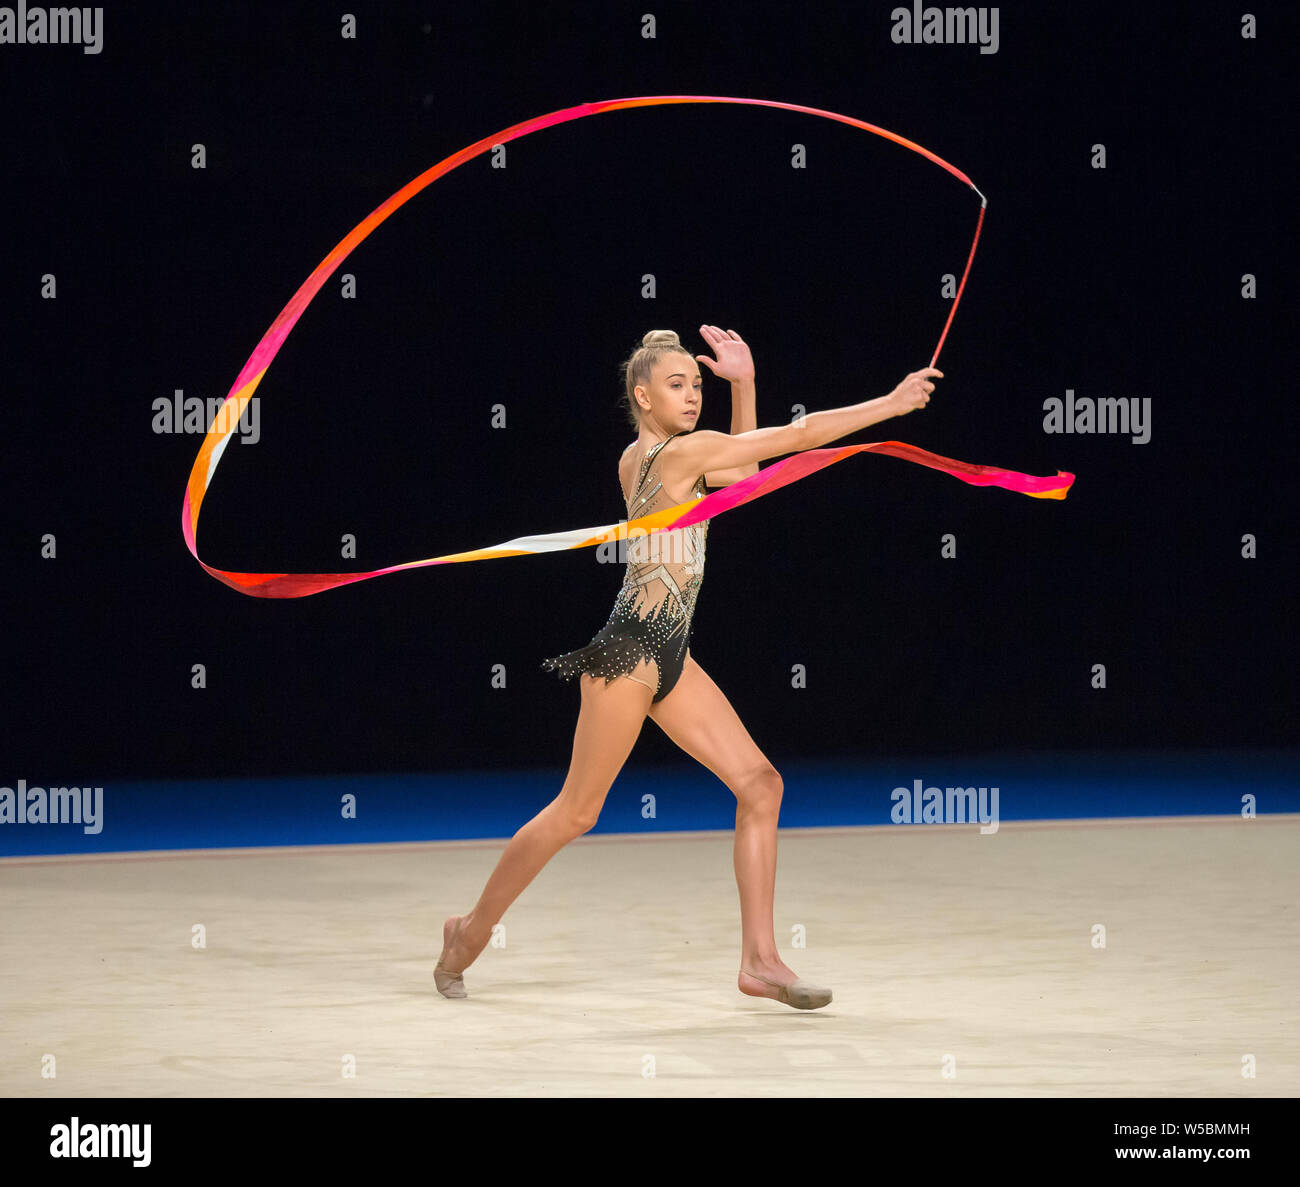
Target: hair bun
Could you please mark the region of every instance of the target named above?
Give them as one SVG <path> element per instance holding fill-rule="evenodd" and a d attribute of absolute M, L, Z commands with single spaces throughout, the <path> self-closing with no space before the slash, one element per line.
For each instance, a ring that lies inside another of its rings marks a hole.
<path fill-rule="evenodd" d="M 680 339 L 677 333 L 671 330 L 652 330 L 645 334 L 642 340 L 642 347 L 676 347 L 681 345 Z"/>

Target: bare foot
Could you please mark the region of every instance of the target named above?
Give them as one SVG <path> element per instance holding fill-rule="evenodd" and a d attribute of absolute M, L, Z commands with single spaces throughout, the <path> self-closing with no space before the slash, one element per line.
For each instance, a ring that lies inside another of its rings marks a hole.
<path fill-rule="evenodd" d="M 466 941 L 465 926 L 469 921 L 469 916 L 451 916 L 444 921 L 444 944 L 440 962 L 450 970 L 462 971 L 477 958 L 478 952 L 470 951 Z M 460 934 L 456 935 L 457 927 L 461 928 Z"/>

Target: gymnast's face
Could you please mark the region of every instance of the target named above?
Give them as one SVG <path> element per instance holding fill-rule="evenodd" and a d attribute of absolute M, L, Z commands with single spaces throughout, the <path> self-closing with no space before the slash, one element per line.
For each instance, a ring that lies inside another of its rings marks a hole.
<path fill-rule="evenodd" d="M 688 354 L 675 351 L 662 356 L 652 369 L 651 383 L 646 392 L 650 405 L 647 416 L 665 432 L 670 434 L 695 428 L 702 408 L 702 379 L 698 363 Z"/>

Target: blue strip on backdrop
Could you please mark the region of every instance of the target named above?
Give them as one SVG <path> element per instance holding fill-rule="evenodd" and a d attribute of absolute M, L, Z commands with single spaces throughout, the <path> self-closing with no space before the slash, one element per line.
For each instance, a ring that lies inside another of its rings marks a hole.
<path fill-rule="evenodd" d="M 421 841 L 508 837 L 559 792 L 563 770 L 469 771 L 420 775 L 359 775 L 176 782 L 113 782 L 94 792 L 58 798 L 62 822 L 0 822 L 0 856 L 202 848 Z M 927 789 L 938 789 L 935 820 L 942 822 L 1195 815 L 1240 816 L 1247 796 L 1259 815 L 1300 811 L 1300 749 L 1247 751 L 1011 752 L 865 762 L 836 760 L 781 763 L 785 786 L 782 827 L 882 825 L 898 822 L 924 826 Z M 625 767 L 610 792 L 595 833 L 675 832 L 734 827 L 734 800 L 721 781 L 686 759 L 668 767 Z M 41 788 L 52 805 L 51 785 L 34 776 L 5 784 L 14 791 Z M 19 799 L 0 790 L 0 814 Z M 955 814 L 964 797 L 948 795 L 948 789 L 966 789 L 972 798 Z"/>

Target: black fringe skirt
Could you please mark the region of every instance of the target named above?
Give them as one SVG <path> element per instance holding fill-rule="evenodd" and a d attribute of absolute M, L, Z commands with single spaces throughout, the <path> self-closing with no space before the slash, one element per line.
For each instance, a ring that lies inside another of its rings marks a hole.
<path fill-rule="evenodd" d="M 542 668 L 558 673 L 562 679 L 570 680 L 582 672 L 604 678 L 607 685 L 619 676 L 631 674 L 645 660 L 653 661 L 659 669 L 659 691 L 655 699 L 660 699 L 674 685 L 683 665 L 689 632 L 689 624 L 668 614 L 669 603 L 665 602 L 643 619 L 617 605 L 606 624 L 586 646 L 542 661 Z"/>

